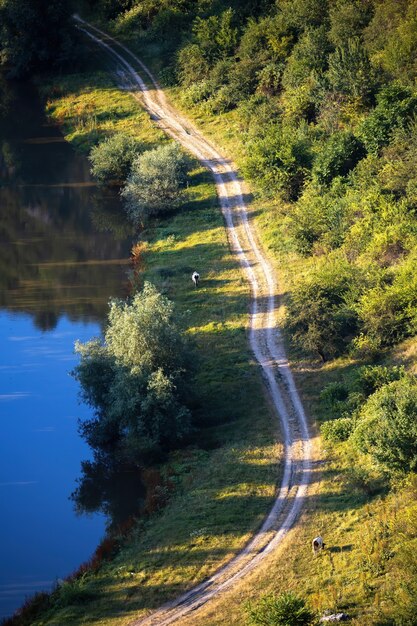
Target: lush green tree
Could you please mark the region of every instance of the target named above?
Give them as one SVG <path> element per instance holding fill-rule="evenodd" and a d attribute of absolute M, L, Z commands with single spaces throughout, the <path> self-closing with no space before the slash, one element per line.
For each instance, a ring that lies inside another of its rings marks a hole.
<path fill-rule="evenodd" d="M 73 58 L 75 54 L 74 38 L 76 31 L 72 21 L 72 13 L 73 9 L 71 0 L 59 0 L 52 2 L 45 0 L 0 0 L 0 62 L 7 65 L 13 75 L 19 76 L 27 74 L 32 71 L 59 66 Z"/>
<path fill-rule="evenodd" d="M 349 39 L 342 45 L 336 48 L 334 52 L 329 55 L 328 62 L 328 70 L 326 76 L 331 89 L 346 95 L 352 98 L 358 98 L 365 102 L 369 101 L 376 87 L 376 77 L 363 44 L 359 37 L 354 37 Z"/>
<path fill-rule="evenodd" d="M 245 170 L 247 175 L 257 181 L 266 193 L 273 194 L 280 191 L 284 198 L 294 200 L 299 196 L 309 172 L 311 160 L 310 142 L 306 125 L 301 124 L 296 128 L 279 124 L 272 124 L 267 128 L 263 130 L 263 136 L 255 139 L 248 143 Z"/>
<path fill-rule="evenodd" d="M 315 623 L 317 618 L 313 611 L 307 607 L 306 602 L 301 598 L 291 592 L 286 592 L 279 595 L 271 594 L 264 596 L 256 603 L 251 602 L 247 604 L 247 612 L 250 624 L 254 626 L 309 626 Z"/>
<path fill-rule="evenodd" d="M 191 43 L 181 48 L 178 54 L 178 74 L 182 84 L 187 87 L 191 86 L 197 82 L 201 81 L 207 77 L 209 73 L 209 65 L 199 45 L 195 43 Z"/>
<path fill-rule="evenodd" d="M 283 21 L 288 27 L 300 32 L 312 27 L 317 27 L 328 21 L 328 0 L 280 0 L 277 4 L 278 12 L 282 15 Z"/>
<path fill-rule="evenodd" d="M 377 95 L 377 105 L 372 111 L 364 120 L 360 128 L 360 135 L 364 142 L 366 148 L 370 153 L 378 154 L 382 148 L 388 144 L 393 136 L 396 129 L 405 127 L 417 112 L 417 97 L 413 94 L 412 90 L 397 83 L 390 83 L 382 88 Z"/>
<path fill-rule="evenodd" d="M 372 20 L 364 33 L 366 45 L 371 56 L 373 63 L 380 71 L 385 72 L 389 79 L 396 79 L 413 87 L 417 74 L 416 54 L 417 50 L 417 0 L 385 0 L 381 2 L 375 2 L 374 15 Z"/>
<path fill-rule="evenodd" d="M 143 147 L 133 137 L 125 135 L 121 133 L 118 133 L 100 142 L 97 146 L 93 147 L 90 153 L 89 158 L 91 165 L 91 172 L 96 179 L 103 183 L 112 184 L 110 183 L 122 184 L 125 180 L 131 168 L 133 161 L 138 154 L 143 151 Z"/>
<path fill-rule="evenodd" d="M 393 345 L 406 336 L 414 335 L 417 330 L 417 275 L 415 271 L 417 254 L 413 253 L 392 273 L 390 282 L 381 283 L 370 289 L 360 298 L 357 307 L 358 314 L 362 321 L 365 331 L 372 337 L 376 339 L 383 345 Z"/>
<path fill-rule="evenodd" d="M 322 74 L 326 68 L 328 56 L 330 49 L 326 28 L 323 26 L 315 28 L 310 28 L 305 31 L 293 48 L 291 54 L 288 58 L 282 80 L 283 88 L 296 88 L 306 81 L 313 71 L 317 76 Z"/>
<path fill-rule="evenodd" d="M 354 270 L 342 259 L 315 265 L 306 275 L 299 277 L 293 288 L 288 302 L 286 324 L 291 337 L 295 344 L 307 351 L 318 354 L 323 361 L 340 353 L 343 348 L 356 330 L 357 319 L 350 296 L 354 284 L 355 276 Z"/>
<path fill-rule="evenodd" d="M 320 184 L 329 184 L 331 180 L 337 176 L 343 176 L 353 169 L 360 159 L 364 157 L 366 153 L 364 146 L 360 140 L 351 131 L 334 132 L 323 146 L 323 143 L 314 161 L 312 172 L 315 177 Z"/>
<path fill-rule="evenodd" d="M 304 255 L 309 255 L 317 250 L 319 254 L 339 247 L 343 244 L 352 222 L 352 211 L 346 195 L 345 182 L 340 178 L 335 178 L 329 188 L 323 188 L 314 178 L 311 183 L 307 184 L 301 197 L 291 208 L 288 215 L 289 221 L 288 225 L 290 234 L 297 251 Z"/>
<path fill-rule="evenodd" d="M 329 9 L 330 27 L 328 36 L 330 40 L 336 47 L 345 45 L 348 39 L 362 36 L 363 31 L 372 18 L 374 9 L 372 0 L 337 0 L 330 3 Z"/>
<path fill-rule="evenodd" d="M 382 166 L 378 173 L 378 181 L 384 189 L 394 193 L 397 200 L 404 196 L 413 208 L 417 206 L 417 124 L 414 119 L 412 122 L 394 132 L 392 141 L 382 152 L 381 164 Z"/>
<path fill-rule="evenodd" d="M 360 418 L 352 436 L 352 440 L 360 451 L 371 455 L 377 463 L 391 471 L 409 472 L 417 470 L 417 383 L 415 377 L 407 376 L 382 387 L 370 396 L 360 413 Z"/>
<path fill-rule="evenodd" d="M 150 218 L 171 211 L 180 205 L 183 195 L 183 188 L 187 179 L 187 173 L 190 166 L 190 160 L 180 149 L 177 144 L 171 143 L 143 153 L 135 159 L 122 194 L 125 202 L 127 212 L 131 220 L 135 223 L 144 223 Z"/>
<path fill-rule="evenodd" d="M 190 411 L 185 407 L 189 386 L 186 380 L 187 360 L 186 346 L 175 322 L 172 303 L 158 292 L 151 283 L 145 283 L 143 290 L 135 295 L 130 302 L 112 301 L 104 340 L 95 339 L 84 344 L 76 343 L 76 351 L 80 356 L 80 362 L 72 373 L 81 385 L 81 397 L 96 410 L 94 417 L 81 423 L 80 430 L 89 445 L 96 451 L 113 455 L 118 462 L 140 465 L 150 459 L 155 459 L 166 451 L 175 447 L 190 433 L 191 427 Z"/>

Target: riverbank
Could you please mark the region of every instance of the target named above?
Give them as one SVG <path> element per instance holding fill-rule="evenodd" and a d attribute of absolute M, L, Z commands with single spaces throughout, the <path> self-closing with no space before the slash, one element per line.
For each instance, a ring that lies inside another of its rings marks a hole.
<path fill-rule="evenodd" d="M 385 593 L 383 583 L 387 570 L 376 567 L 380 560 L 380 550 L 386 550 L 385 544 L 377 541 L 393 499 L 385 500 L 383 490 L 376 486 L 374 494 L 369 493 L 370 486 L 369 481 L 363 481 L 358 473 L 352 472 L 356 460 L 346 447 L 329 445 L 322 468 L 325 481 L 322 485 L 319 499 L 312 498 L 299 526 L 292 533 L 291 547 L 286 547 L 285 558 L 279 559 L 279 552 L 274 554 L 273 569 L 270 562 L 256 574 L 254 579 L 244 583 L 239 591 L 239 606 L 236 600 L 236 591 L 216 606 L 211 605 L 206 613 L 193 616 L 193 623 L 210 619 L 210 623 L 238 623 L 242 620 L 241 593 L 248 598 L 253 592 L 253 588 L 275 590 L 284 586 L 301 590 L 312 599 L 314 605 L 319 611 L 330 605 L 361 614 L 361 624 L 366 618 L 371 624 L 379 607 L 380 593 Z M 349 372 L 358 363 L 349 359 L 339 360 L 323 366 L 300 359 L 296 361 L 297 355 L 293 353 L 294 363 L 298 363 L 299 379 L 303 384 L 304 395 L 310 406 L 319 406 L 319 390 L 329 381 Z M 309 537 L 318 530 L 331 537 L 331 543 L 325 558 L 313 562 L 304 546 L 309 546 Z M 219 138 L 230 135 L 230 128 L 224 118 L 227 129 L 217 120 Z M 364 527 L 369 538 L 369 544 L 361 554 Z M 395 537 L 395 526 L 390 527 L 390 538 Z M 358 558 L 363 565 L 359 573 L 357 569 Z M 263 220 L 268 221 L 268 211 L 263 213 Z M 365 618 L 366 606 L 370 609 Z"/>
<path fill-rule="evenodd" d="M 292 590 L 308 598 L 312 606 L 320 613 L 326 610 L 332 612 L 347 611 L 355 624 L 379 624 L 381 619 L 394 620 L 402 610 L 400 577 L 404 576 L 410 585 L 409 567 L 414 567 L 407 555 L 415 539 L 415 530 L 408 520 L 415 519 L 416 508 L 414 504 L 415 482 L 413 476 L 404 482 L 400 479 L 391 483 L 370 460 L 358 455 L 349 444 L 326 441 L 317 467 L 320 481 L 311 497 L 299 523 L 291 532 L 290 540 L 240 585 L 196 614 L 181 621 L 184 626 L 206 625 L 241 624 L 243 619 L 242 602 L 253 600 L 254 595 Z M 290 360 L 304 404 L 312 418 L 321 422 L 328 418 L 328 408 L 320 393 L 333 384 L 350 386 L 361 366 L 373 363 L 367 352 L 343 356 L 326 363 L 310 358 L 287 342 Z M 265 198 L 252 180 L 251 187 L 255 195 L 251 206 L 260 239 L 273 258 L 284 302 L 296 276 L 303 271 L 305 261 L 288 246 L 285 218 L 286 213 L 276 200 Z M 183 89 L 168 84 L 163 87 L 169 100 L 227 155 L 243 169 L 245 164 L 245 149 L 240 119 L 237 111 L 211 113 L 203 106 L 184 104 Z M 114 33 L 134 50 L 155 73 L 167 76 L 172 68 L 155 41 L 148 42 L 145 35 L 133 39 L 124 31 Z M 384 351 L 377 362 L 384 367 L 400 366 L 410 373 L 417 373 L 415 363 L 416 339 L 411 337 L 392 349 Z M 319 533 L 329 538 L 328 552 L 320 559 L 312 562 L 309 550 L 311 537 Z M 277 222 L 276 213 L 282 214 L 282 223 Z M 399 538 L 400 528 L 405 528 L 405 535 Z"/>
<path fill-rule="evenodd" d="M 197 345 L 201 365 L 197 374 L 197 387 L 200 391 L 196 410 L 202 426 L 199 447 L 176 453 L 160 471 L 168 477 L 171 486 L 167 505 L 155 515 L 140 521 L 116 557 L 104 564 L 100 570 L 64 584 L 51 598 L 41 623 L 81 624 L 87 610 L 90 621 L 99 620 L 104 624 L 121 623 L 119 616 L 123 600 L 123 622 L 148 611 L 210 574 L 240 549 L 260 523 L 272 502 L 279 473 L 280 446 L 276 445 L 276 426 L 273 422 L 257 368 L 253 364 L 247 345 L 247 312 L 248 292 L 234 258 L 230 253 L 212 182 L 208 174 L 196 164 L 188 191 L 188 201 L 182 210 L 141 235 L 143 279 L 150 280 L 174 300 L 185 327 Z M 67 137 L 83 150 L 100 136 L 117 129 L 133 133 L 149 146 L 164 140 L 130 96 L 114 88 L 112 81 L 100 72 L 96 74 L 89 72 L 83 76 L 67 76 L 44 88 L 52 95 L 48 104 L 48 113 L 62 124 Z M 202 277 L 200 288 L 194 291 L 190 276 L 197 263 Z"/>

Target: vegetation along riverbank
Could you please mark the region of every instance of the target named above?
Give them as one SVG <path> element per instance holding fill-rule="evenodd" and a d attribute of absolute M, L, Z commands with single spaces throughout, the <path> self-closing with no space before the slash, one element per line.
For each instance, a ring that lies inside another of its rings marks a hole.
<path fill-rule="evenodd" d="M 307 504 L 289 539 L 236 587 L 180 623 L 187 624 L 279 623 L 278 598 L 283 591 L 298 594 L 311 608 L 303 623 L 312 623 L 325 611 L 348 613 L 353 624 L 414 624 L 416 605 L 416 500 L 417 418 L 416 349 L 417 291 L 415 260 L 417 252 L 415 115 L 417 111 L 415 1 L 299 0 L 240 2 L 102 2 L 84 6 L 84 13 L 135 51 L 155 71 L 169 98 L 236 162 L 251 187 L 251 217 L 279 275 L 282 307 L 279 312 L 299 390 L 312 420 L 318 424 L 322 443 Z M 210 176 L 192 161 L 186 178 L 179 184 L 183 196 L 177 209 L 158 218 L 134 214 L 143 229 L 134 253 L 142 268 L 133 281 L 135 291 L 147 280 L 176 304 L 178 330 L 191 340 L 190 350 L 198 356 L 187 406 L 194 418 L 195 432 L 178 451 L 162 451 L 158 467 L 166 479 L 162 511 L 140 520 L 115 556 L 67 582 L 48 599 L 38 617 L 25 622 L 39 624 L 126 623 L 200 581 L 241 547 L 268 509 L 278 477 L 279 446 L 273 443 L 273 423 L 246 341 L 248 292 L 227 243 Z M 67 138 L 87 154 L 105 138 L 120 132 L 140 142 L 138 164 L 151 148 L 170 144 L 129 94 L 116 87 L 103 58 L 92 45 L 78 72 L 41 80 L 50 116 L 62 124 Z M 325 536 L 326 550 L 312 560 L 309 541 L 317 534 Z M 144 170 L 130 172 L 131 192 L 143 180 Z M 195 268 L 203 275 L 200 289 L 194 289 L 189 276 Z"/>

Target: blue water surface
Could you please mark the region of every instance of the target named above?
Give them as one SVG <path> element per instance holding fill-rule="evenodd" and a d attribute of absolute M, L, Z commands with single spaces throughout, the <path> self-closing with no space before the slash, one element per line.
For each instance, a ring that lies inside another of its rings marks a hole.
<path fill-rule="evenodd" d="M 30 315 L 2 313 L 0 317 L 0 475 L 1 521 L 0 546 L 1 561 L 0 574 L 0 614 L 3 618 L 20 605 L 23 598 L 39 590 L 50 588 L 58 578 L 69 574 L 88 558 L 104 531 L 104 518 L 100 515 L 75 517 L 72 503 L 68 498 L 75 486 L 75 479 L 80 473 L 80 459 L 90 458 L 89 449 L 77 433 L 77 419 L 89 416 L 89 408 L 77 401 L 78 385 L 68 373 L 78 361 L 72 347 L 76 339 L 87 340 L 100 332 L 98 324 L 74 322 L 62 317 L 53 331 L 42 332 L 35 327 Z"/>

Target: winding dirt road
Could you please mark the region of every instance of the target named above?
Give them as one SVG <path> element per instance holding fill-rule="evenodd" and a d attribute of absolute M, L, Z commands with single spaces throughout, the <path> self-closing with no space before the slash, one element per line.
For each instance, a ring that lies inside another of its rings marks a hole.
<path fill-rule="evenodd" d="M 244 549 L 208 579 L 146 617 L 133 622 L 131 626 L 163 626 L 174 623 L 229 588 L 251 570 L 282 541 L 296 520 L 303 506 L 311 472 L 311 439 L 305 414 L 288 363 L 282 339 L 275 320 L 276 300 L 276 286 L 273 271 L 256 239 L 243 197 L 243 190 L 234 164 L 223 157 L 215 147 L 186 119 L 170 105 L 154 77 L 145 65 L 129 49 L 113 38 L 76 16 L 80 29 L 116 62 L 119 85 L 130 92 L 145 108 L 156 124 L 197 158 L 213 175 L 226 226 L 230 246 L 239 261 L 251 287 L 250 326 L 249 338 L 252 351 L 261 368 L 280 423 L 285 452 L 285 462 L 282 480 L 273 506 L 261 527 Z M 146 76 L 146 84 L 138 72 Z"/>

